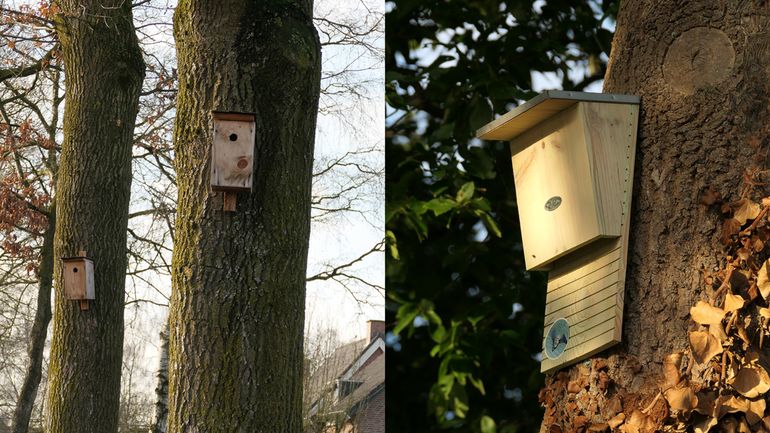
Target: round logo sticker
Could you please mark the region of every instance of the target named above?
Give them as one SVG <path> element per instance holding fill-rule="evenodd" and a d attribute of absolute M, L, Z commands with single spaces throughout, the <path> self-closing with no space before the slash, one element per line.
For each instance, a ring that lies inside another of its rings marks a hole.
<path fill-rule="evenodd" d="M 549 198 L 545 204 L 545 210 L 550 211 L 548 212 L 553 211 L 559 207 L 562 202 L 562 198 L 559 196 L 554 196 L 550 198 Z"/>
<path fill-rule="evenodd" d="M 565 318 L 559 318 L 551 325 L 546 335 L 544 347 L 546 356 L 550 359 L 555 359 L 561 356 L 565 350 L 569 339 L 569 325 Z"/>

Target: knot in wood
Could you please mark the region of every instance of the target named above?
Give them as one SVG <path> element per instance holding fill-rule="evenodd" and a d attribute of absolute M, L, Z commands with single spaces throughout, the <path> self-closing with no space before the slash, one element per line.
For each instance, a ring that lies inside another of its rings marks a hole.
<path fill-rule="evenodd" d="M 689 96 L 699 89 L 722 82 L 730 75 L 735 62 L 735 51 L 732 43 L 726 34 L 721 30 L 705 27 L 696 27 L 685 32 L 675 39 L 667 49 L 663 66 L 663 72 L 666 82 L 676 90 Z"/>

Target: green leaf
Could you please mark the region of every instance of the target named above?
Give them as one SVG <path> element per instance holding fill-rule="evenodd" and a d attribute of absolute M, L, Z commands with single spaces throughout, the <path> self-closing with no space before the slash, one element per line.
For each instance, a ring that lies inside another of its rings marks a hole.
<path fill-rule="evenodd" d="M 431 137 L 434 141 L 441 141 L 452 137 L 454 128 L 454 123 L 445 123 L 439 127 L 436 131 L 434 131 Z"/>
<path fill-rule="evenodd" d="M 477 379 L 473 376 L 471 374 L 468 378 L 468 379 L 475 388 L 477 388 L 482 395 L 485 395 L 485 390 L 483 382 L 481 379 Z"/>
<path fill-rule="evenodd" d="M 399 252 L 398 251 L 396 238 L 394 233 L 390 230 L 386 230 L 386 241 L 391 257 L 396 260 L 400 260 Z"/>
<path fill-rule="evenodd" d="M 490 417 L 486 415 L 483 415 L 480 421 L 480 425 L 481 433 L 496 433 L 496 424 L 494 420 Z"/>
<path fill-rule="evenodd" d="M 475 182 L 471 181 L 464 184 L 457 193 L 456 197 L 456 201 L 460 204 L 464 204 L 464 203 L 472 198 L 474 193 L 475 187 L 474 183 Z"/>
<path fill-rule="evenodd" d="M 494 220 L 488 213 L 484 212 L 480 212 L 479 216 L 482 220 L 487 229 L 497 237 L 501 239 L 501 232 L 499 228 Z"/>
<path fill-rule="evenodd" d="M 465 418 L 469 407 L 467 403 L 468 399 L 463 387 L 455 387 L 457 391 L 454 401 L 454 411 L 457 417 L 461 418 Z"/>
<path fill-rule="evenodd" d="M 412 323 L 414 319 L 419 313 L 417 306 L 413 304 L 405 304 L 400 307 L 396 315 L 397 322 L 393 330 L 393 334 L 397 335 L 405 328 Z"/>
<path fill-rule="evenodd" d="M 435 198 L 425 203 L 425 209 L 433 211 L 435 216 L 439 216 L 457 206 L 457 202 L 451 199 L 447 198 Z"/>

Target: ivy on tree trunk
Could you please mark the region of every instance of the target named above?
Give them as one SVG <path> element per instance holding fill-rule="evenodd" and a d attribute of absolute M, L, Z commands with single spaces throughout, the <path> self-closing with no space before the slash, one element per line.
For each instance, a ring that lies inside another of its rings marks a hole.
<path fill-rule="evenodd" d="M 320 45 L 312 20 L 312 0 L 218 2 L 183 0 L 176 9 L 174 26 L 179 66 L 179 88 L 174 142 L 179 193 L 172 277 L 173 290 L 170 308 L 169 432 L 269 432 L 300 433 L 302 426 L 302 385 L 305 278 L 310 225 L 311 172 L 320 83 Z M 213 193 L 209 185 L 209 163 L 212 139 L 211 110 L 256 113 L 256 139 L 253 192 L 238 194 L 236 212 L 223 213 L 222 193 Z"/>

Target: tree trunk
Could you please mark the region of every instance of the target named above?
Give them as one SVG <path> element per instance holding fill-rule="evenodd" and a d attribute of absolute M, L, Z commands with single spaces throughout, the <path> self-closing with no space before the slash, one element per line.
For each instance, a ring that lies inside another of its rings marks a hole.
<path fill-rule="evenodd" d="M 173 292 L 170 307 L 169 432 L 233 432 L 296 433 L 301 431 L 304 300 L 310 221 L 311 172 L 320 82 L 320 45 L 312 21 L 312 0 L 288 0 L 269 2 L 184 0 L 177 7 L 174 26 L 180 77 L 175 130 L 176 167 L 179 193 L 172 279 Z M 256 144 L 252 193 L 238 193 L 236 212 L 223 213 L 222 193 L 213 193 L 209 185 L 209 161 L 212 139 L 212 110 L 256 113 Z"/>
<path fill-rule="evenodd" d="M 51 295 L 54 265 L 54 253 L 53 249 L 56 219 L 55 214 L 55 204 L 51 204 L 48 216 L 48 228 L 43 236 L 43 242 L 38 273 L 38 287 L 36 312 L 29 338 L 29 345 L 28 349 L 29 361 L 23 383 L 19 393 L 11 424 L 11 433 L 24 433 L 28 432 L 31 415 L 37 395 L 38 387 L 42 378 L 42 366 L 44 350 L 46 345 L 48 326 L 52 317 L 51 306 Z"/>
<path fill-rule="evenodd" d="M 134 123 L 137 114 L 139 93 L 144 75 L 144 64 L 134 31 L 130 2 L 119 0 L 57 1 L 60 11 L 55 23 L 65 67 L 65 92 L 64 133 L 56 191 L 57 222 L 54 246 L 56 288 L 54 325 L 49 372 L 48 412 L 46 431 L 50 433 L 115 433 L 118 425 L 123 336 L 124 290 L 127 261 L 126 237 L 131 178 L 131 159 Z M 83 249 L 94 262 L 95 299 L 88 310 L 81 312 L 77 301 L 64 300 L 60 258 L 77 255 Z"/>
<path fill-rule="evenodd" d="M 155 411 L 149 433 L 166 433 L 168 424 L 168 376 L 169 344 L 169 324 L 167 319 L 163 331 L 160 333 L 161 345 L 159 367 L 156 376 L 157 379 Z"/>
<path fill-rule="evenodd" d="M 604 91 L 640 95 L 642 102 L 635 180 L 622 344 L 595 357 L 592 362 L 575 366 L 549 376 L 541 397 L 546 407 L 543 429 L 557 425 L 565 431 L 578 430 L 587 423 L 603 423 L 623 412 L 628 423 L 644 425 L 643 431 L 663 426 L 669 409 L 657 392 L 664 390 L 663 361 L 667 355 L 688 350 L 688 331 L 695 329 L 689 315 L 691 306 L 713 295 L 712 286 L 705 283 L 703 277 L 725 267 L 725 248 L 720 242 L 721 217 L 717 210 L 699 203 L 703 192 L 711 187 L 729 201 L 739 199 L 746 169 L 766 167 L 770 130 L 770 7 L 764 2 L 692 2 L 640 0 L 621 2 Z M 565 392 L 564 384 L 583 383 L 586 389 L 575 387 Z"/>

